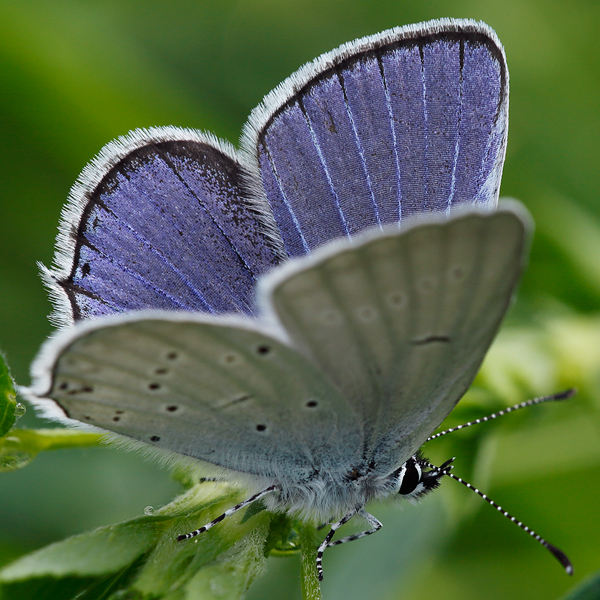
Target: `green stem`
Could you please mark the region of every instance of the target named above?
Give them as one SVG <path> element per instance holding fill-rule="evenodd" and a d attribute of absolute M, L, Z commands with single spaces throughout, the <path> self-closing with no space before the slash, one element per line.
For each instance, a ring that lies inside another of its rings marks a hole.
<path fill-rule="evenodd" d="M 35 430 L 27 429 L 12 429 L 2 441 L 4 445 L 16 448 L 20 446 L 30 452 L 37 452 L 45 450 L 51 450 L 78 447 L 96 446 L 100 444 L 103 434 L 84 432 L 76 430 L 60 429 L 39 429 Z"/>
<path fill-rule="evenodd" d="M 302 578 L 302 596 L 303 600 L 322 600 L 321 590 L 316 567 L 316 552 L 320 541 L 315 527 L 311 525 L 303 523 L 298 531 L 301 548 Z"/>

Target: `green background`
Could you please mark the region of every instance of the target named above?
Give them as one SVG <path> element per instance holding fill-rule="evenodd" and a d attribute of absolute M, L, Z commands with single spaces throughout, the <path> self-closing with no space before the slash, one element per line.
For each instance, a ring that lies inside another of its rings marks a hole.
<path fill-rule="evenodd" d="M 600 44 L 600 5 L 597 1 L 498 0 L 416 2 L 372 0 L 222 0 L 218 2 L 106 0 L 0 1 L 0 344 L 19 384 L 28 384 L 28 365 L 51 328 L 45 317 L 51 308 L 37 273 L 36 260 L 50 265 L 60 209 L 77 174 L 107 141 L 136 127 L 175 125 L 209 130 L 235 143 L 247 114 L 269 90 L 303 63 L 348 40 L 395 26 L 446 16 L 482 19 L 494 28 L 505 46 L 511 75 L 510 134 L 501 194 L 520 198 L 533 213 L 537 228 L 531 263 L 509 324 L 535 332 L 554 319 L 578 319 L 584 336 L 600 305 Z M 371 538 L 327 552 L 325 598 L 556 598 L 582 577 L 600 567 L 600 399 L 590 391 L 600 378 L 600 363 L 590 359 L 583 394 L 569 404 L 538 409 L 535 415 L 512 420 L 499 435 L 481 440 L 466 436 L 451 449 L 478 450 L 474 481 L 517 516 L 568 552 L 575 565 L 576 577 L 570 580 L 547 554 L 518 529 L 449 482 L 420 507 L 374 507 L 385 529 Z M 179 489 L 167 473 L 131 454 L 98 448 L 42 454 L 25 469 L 0 475 L 0 562 L 69 535 L 140 514 L 145 506 L 166 503 Z M 251 598 L 299 597 L 298 567 L 295 559 L 270 559 L 269 572 L 250 593 Z M 558 379 L 550 372 L 530 392 L 546 393 L 569 378 L 568 368 Z M 554 331 L 552 343 L 558 346 L 577 329 L 574 325 Z M 518 356 L 524 370 L 540 371 L 526 349 Z M 590 358 L 600 345 L 600 336 L 589 335 Z M 20 425 L 40 426 L 30 410 Z M 455 506 L 468 503 L 468 516 Z"/>

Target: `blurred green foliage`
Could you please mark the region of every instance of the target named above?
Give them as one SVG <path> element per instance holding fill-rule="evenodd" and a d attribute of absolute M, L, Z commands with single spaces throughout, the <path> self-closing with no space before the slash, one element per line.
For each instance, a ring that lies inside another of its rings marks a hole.
<path fill-rule="evenodd" d="M 203 599 L 239 598 L 255 577 L 265 570 L 265 558 L 261 541 L 268 531 L 270 515 L 264 512 L 247 523 L 235 518 L 204 538 L 201 549 L 195 543 L 177 544 L 176 536 L 196 527 L 198 511 L 203 519 L 212 519 L 240 499 L 239 494 L 222 484 L 206 483 L 194 487 L 170 505 L 145 516 L 112 526 L 102 527 L 41 549 L 6 567 L 1 573 L 3 600 L 47 599 L 66 600 L 73 598 L 88 600 L 107 598 L 123 587 L 129 589 L 129 595 L 116 596 L 128 598 Z"/>
<path fill-rule="evenodd" d="M 17 407 L 15 386 L 4 358 L 0 354 L 0 438 L 4 436 L 11 428 L 14 424 L 16 420 Z"/>
<path fill-rule="evenodd" d="M 36 260 L 50 265 L 59 213 L 70 187 L 85 163 L 109 140 L 136 127 L 175 125 L 211 130 L 235 143 L 247 114 L 271 88 L 305 62 L 343 42 L 393 26 L 446 16 L 483 19 L 495 29 L 505 46 L 511 75 L 511 124 L 502 193 L 525 201 L 537 224 L 530 266 L 522 285 L 519 300 L 474 389 L 450 418 L 448 426 L 537 394 L 577 384 L 581 395 L 567 403 L 542 407 L 451 436 L 426 449 L 435 461 L 458 455 L 456 473 L 466 475 L 519 518 L 566 551 L 576 567 L 572 581 L 537 544 L 460 486 L 445 481 L 442 490 L 417 507 L 376 506 L 372 510 L 385 526 L 377 535 L 327 552 L 324 597 L 389 599 L 556 598 L 600 565 L 600 326 L 597 316 L 600 306 L 600 48 L 597 42 L 600 6 L 595 0 L 504 0 L 406 2 L 402 0 L 174 0 L 167 2 L 132 0 L 0 0 L 0 335 L 0 343 L 18 383 L 28 384 L 28 366 L 51 327 L 46 319 L 50 307 L 37 274 Z M 0 474 L 0 564 L 63 537 L 141 515 L 145 506 L 166 504 L 179 489 L 166 473 L 130 454 L 97 447 L 42 454 L 25 469 Z M 267 575 L 252 586 L 249 599 L 300 598 L 299 558 L 269 558 Z M 28 413 L 18 425 L 48 426 Z"/>

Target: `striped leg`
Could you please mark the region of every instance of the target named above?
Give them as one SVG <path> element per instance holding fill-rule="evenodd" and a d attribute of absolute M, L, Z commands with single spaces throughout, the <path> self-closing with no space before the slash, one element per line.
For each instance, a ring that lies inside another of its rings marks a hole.
<path fill-rule="evenodd" d="M 348 542 L 353 541 L 372 534 L 376 532 L 382 528 L 382 523 L 372 515 L 364 510 L 362 508 L 357 514 L 365 519 L 369 524 L 372 528 L 368 530 L 355 534 L 333 541 L 329 542 L 328 547 L 339 545 Z"/>
<path fill-rule="evenodd" d="M 223 513 L 207 524 L 192 532 L 178 536 L 176 541 L 182 541 L 196 536 L 208 530 L 218 523 L 236 512 L 268 494 L 278 490 L 279 488 L 275 485 L 273 485 L 260 492 L 234 506 Z"/>
<path fill-rule="evenodd" d="M 340 520 L 332 525 L 328 534 L 318 548 L 317 552 L 316 563 L 319 581 L 323 580 L 322 560 L 324 551 L 330 544 L 332 537 L 339 528 L 350 520 L 358 511 L 356 510 L 348 513 Z"/>

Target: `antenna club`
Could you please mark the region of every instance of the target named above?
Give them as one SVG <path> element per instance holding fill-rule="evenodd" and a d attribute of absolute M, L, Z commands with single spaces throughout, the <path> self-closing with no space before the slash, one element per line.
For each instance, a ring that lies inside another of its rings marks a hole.
<path fill-rule="evenodd" d="M 577 394 L 578 392 L 577 388 L 573 387 L 562 392 L 560 392 L 554 395 L 553 399 L 558 401 L 563 400 L 569 399 Z"/>
<path fill-rule="evenodd" d="M 566 554 L 558 548 L 547 542 L 542 544 L 557 558 L 557 560 L 561 563 L 565 570 L 568 575 L 572 576 L 574 571 L 572 564 Z"/>

